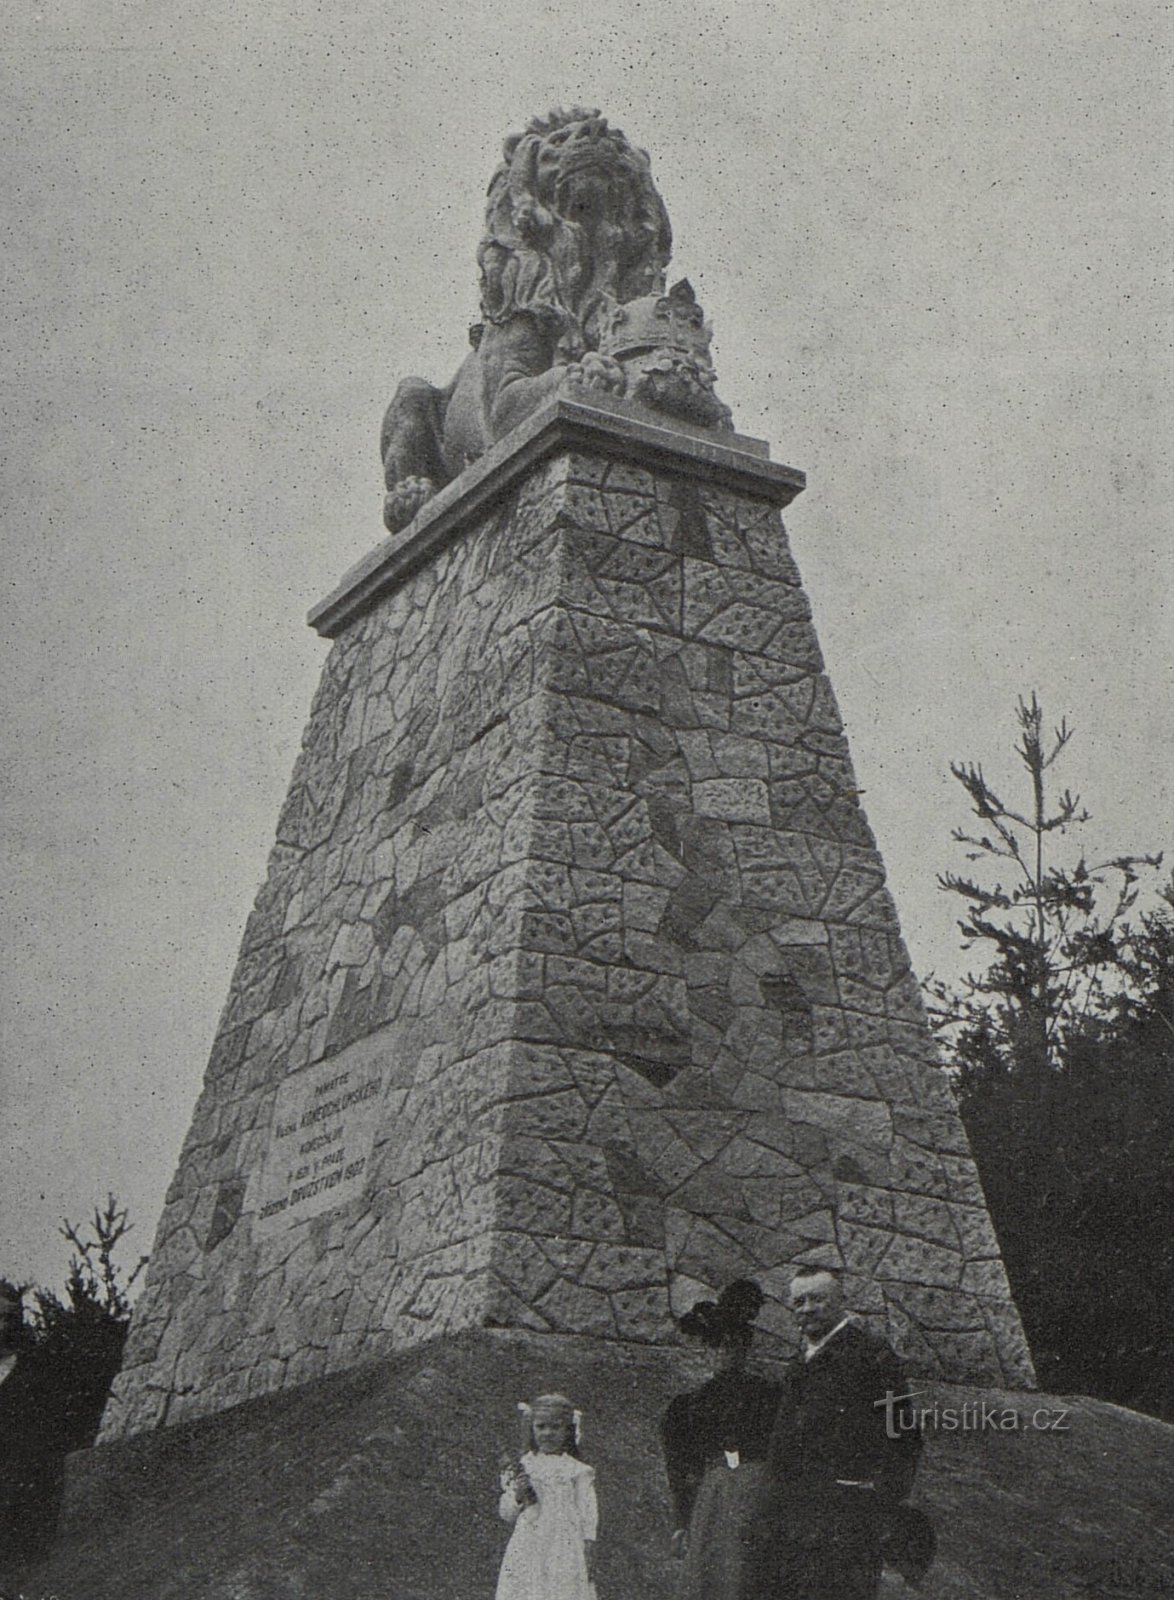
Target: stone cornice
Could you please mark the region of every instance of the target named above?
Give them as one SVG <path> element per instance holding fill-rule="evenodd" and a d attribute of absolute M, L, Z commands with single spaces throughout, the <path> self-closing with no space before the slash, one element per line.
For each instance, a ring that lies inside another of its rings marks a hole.
<path fill-rule="evenodd" d="M 332 639 L 377 599 L 393 590 L 467 526 L 470 518 L 493 504 L 522 476 L 551 455 L 571 448 L 617 457 L 645 470 L 668 470 L 784 507 L 805 488 L 803 472 L 769 460 L 766 443 L 738 434 L 718 433 L 665 421 L 633 402 L 593 396 L 590 402 L 556 396 L 429 500 L 404 532 L 386 538 L 346 573 L 338 587 L 310 610 L 307 621 L 319 634 Z"/>

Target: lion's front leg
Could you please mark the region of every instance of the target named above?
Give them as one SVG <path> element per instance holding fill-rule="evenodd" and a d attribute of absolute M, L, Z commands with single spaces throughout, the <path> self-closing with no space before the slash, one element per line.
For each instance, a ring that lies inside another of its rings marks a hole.
<path fill-rule="evenodd" d="M 439 390 L 421 379 L 411 378 L 400 383 L 384 419 L 381 444 L 387 493 L 384 504 L 384 522 L 390 531 L 398 532 L 408 525 L 421 507 L 448 478 L 441 456 L 441 434 L 448 391 Z"/>

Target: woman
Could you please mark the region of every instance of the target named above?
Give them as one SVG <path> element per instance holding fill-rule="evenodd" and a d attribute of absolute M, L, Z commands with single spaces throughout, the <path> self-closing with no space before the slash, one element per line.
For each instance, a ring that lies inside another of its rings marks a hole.
<path fill-rule="evenodd" d="M 681 1600 L 740 1600 L 745 1556 L 743 1533 L 747 1513 L 754 1500 L 780 1396 L 779 1386 L 745 1370 L 753 1336 L 752 1325 L 765 1300 L 761 1290 L 753 1280 L 739 1279 L 727 1286 L 716 1301 L 700 1301 L 678 1322 L 682 1332 L 696 1338 L 715 1356 L 714 1376 L 698 1390 L 676 1396 L 667 1409 L 661 1428 L 667 1474 L 677 1519 L 672 1548 L 683 1560 L 678 1593 Z"/>

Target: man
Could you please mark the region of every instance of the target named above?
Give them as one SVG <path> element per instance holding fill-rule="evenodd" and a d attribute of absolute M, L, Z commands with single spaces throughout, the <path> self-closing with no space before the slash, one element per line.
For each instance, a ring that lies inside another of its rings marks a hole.
<path fill-rule="evenodd" d="M 803 1337 L 803 1352 L 787 1373 L 769 1447 L 764 1490 L 752 1520 L 749 1600 L 875 1600 L 881 1573 L 881 1537 L 897 1506 L 912 1486 L 921 1440 L 905 1405 L 906 1386 L 900 1362 L 890 1346 L 846 1312 L 842 1285 L 834 1271 L 805 1267 L 794 1274 L 790 1302 Z"/>

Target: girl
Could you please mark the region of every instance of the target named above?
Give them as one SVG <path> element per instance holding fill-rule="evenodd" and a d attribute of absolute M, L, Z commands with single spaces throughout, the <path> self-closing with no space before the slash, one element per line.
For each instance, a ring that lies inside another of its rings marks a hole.
<path fill-rule="evenodd" d="M 745 1370 L 753 1334 L 752 1325 L 765 1301 L 761 1288 L 751 1280 L 741 1279 L 727 1285 L 716 1302 L 700 1301 L 680 1320 L 679 1327 L 713 1353 L 714 1376 L 699 1389 L 674 1398 L 662 1422 L 662 1440 L 676 1523 L 671 1548 L 683 1560 L 677 1600 L 736 1600 L 744 1592 L 747 1520 L 755 1504 L 780 1393 L 778 1386 Z"/>
<path fill-rule="evenodd" d="M 495 1600 L 596 1600 L 593 1580 L 597 1514 L 593 1469 L 578 1458 L 579 1414 L 566 1397 L 549 1393 L 519 1407 L 528 1425 L 528 1448 L 518 1463 L 509 1463 L 502 1474 L 499 1514 L 514 1525 L 499 1574 Z"/>

